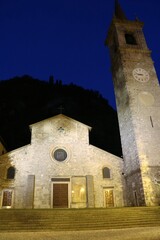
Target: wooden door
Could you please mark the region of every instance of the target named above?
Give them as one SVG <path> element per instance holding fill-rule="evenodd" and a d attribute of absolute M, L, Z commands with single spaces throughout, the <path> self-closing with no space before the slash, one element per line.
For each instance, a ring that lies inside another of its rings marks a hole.
<path fill-rule="evenodd" d="M 68 208 L 68 184 L 64 183 L 65 184 L 61 183 L 58 183 L 56 184 L 57 183 L 53 184 L 53 208 Z"/>
<path fill-rule="evenodd" d="M 104 195 L 105 207 L 114 207 L 114 196 L 113 189 L 104 189 Z"/>
<path fill-rule="evenodd" d="M 3 192 L 3 196 L 2 207 L 11 207 L 12 205 L 12 190 L 4 190 Z"/>

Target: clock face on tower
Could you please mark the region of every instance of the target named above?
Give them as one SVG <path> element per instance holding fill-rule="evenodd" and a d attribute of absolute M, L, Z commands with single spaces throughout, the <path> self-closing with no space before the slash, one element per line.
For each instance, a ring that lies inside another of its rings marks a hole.
<path fill-rule="evenodd" d="M 141 68 L 135 68 L 132 73 L 134 78 L 135 79 L 140 82 L 145 82 L 149 81 L 149 73 L 145 70 Z"/>

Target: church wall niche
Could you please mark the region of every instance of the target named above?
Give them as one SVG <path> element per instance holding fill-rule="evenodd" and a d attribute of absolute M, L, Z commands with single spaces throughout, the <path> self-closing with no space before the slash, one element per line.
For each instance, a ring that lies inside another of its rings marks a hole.
<path fill-rule="evenodd" d="M 70 179 L 72 180 L 71 185 L 72 183 L 71 192 L 72 196 L 71 197 L 71 207 L 76 208 L 86 208 L 87 204 L 87 198 L 86 193 L 87 195 L 86 182 L 86 177 L 82 176 L 81 177 L 79 176 L 75 176 L 74 178 L 74 176 Z"/>
<path fill-rule="evenodd" d="M 26 190 L 26 208 L 34 208 L 34 198 L 35 182 L 35 175 L 28 175 Z"/>

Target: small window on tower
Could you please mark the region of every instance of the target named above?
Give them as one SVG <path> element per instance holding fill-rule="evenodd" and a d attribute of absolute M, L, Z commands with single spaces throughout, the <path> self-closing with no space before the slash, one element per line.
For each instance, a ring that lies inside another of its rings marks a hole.
<path fill-rule="evenodd" d="M 126 33 L 125 36 L 126 44 L 134 45 L 138 45 L 137 44 L 135 37 L 134 38 L 133 34 L 130 34 Z"/>

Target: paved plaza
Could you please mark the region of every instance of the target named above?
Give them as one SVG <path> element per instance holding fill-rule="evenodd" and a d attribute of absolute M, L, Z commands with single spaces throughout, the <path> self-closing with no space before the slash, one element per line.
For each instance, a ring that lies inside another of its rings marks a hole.
<path fill-rule="evenodd" d="M 0 240 L 52 240 L 102 240 L 160 240 L 160 227 L 154 227 L 148 228 L 144 227 L 146 228 L 123 229 L 105 230 L 99 231 L 101 230 L 87 231 L 78 231 L 54 232 L 8 232 L 10 233 L 5 232 L 1 232 L 0 235 Z"/>

